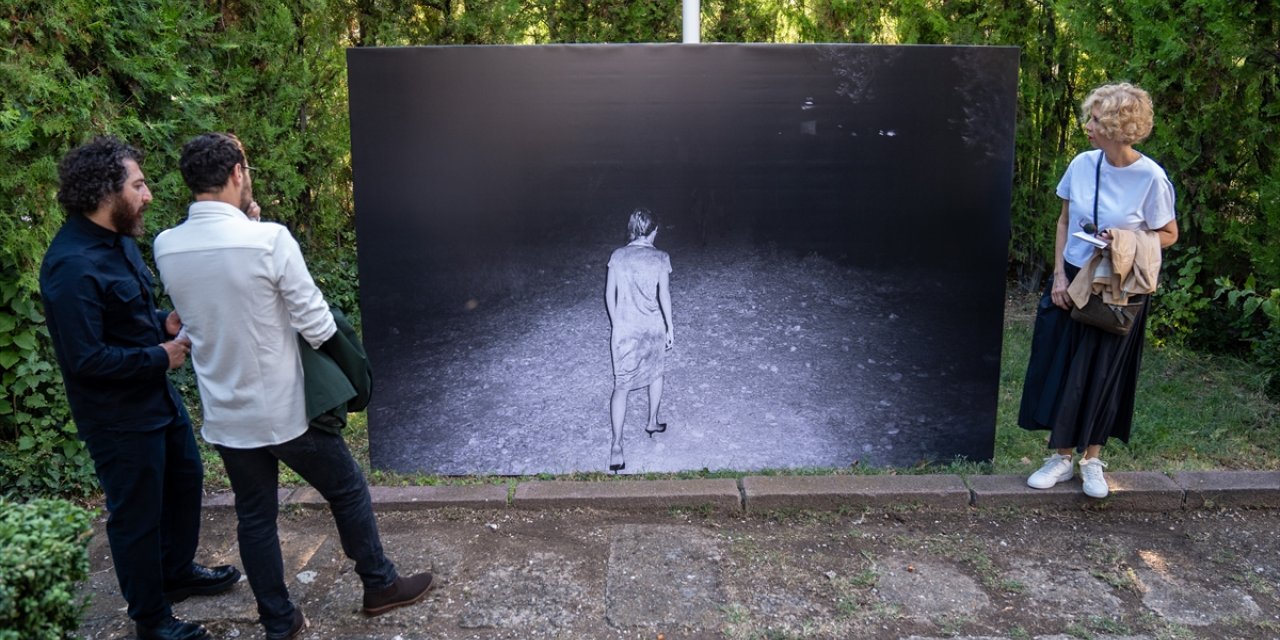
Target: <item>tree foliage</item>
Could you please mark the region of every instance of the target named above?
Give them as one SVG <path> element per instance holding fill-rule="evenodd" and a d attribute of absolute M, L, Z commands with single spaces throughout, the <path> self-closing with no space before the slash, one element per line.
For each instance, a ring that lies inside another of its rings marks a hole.
<path fill-rule="evenodd" d="M 1156 130 L 1143 149 L 1167 168 L 1178 189 L 1181 241 L 1169 255 L 1175 268 L 1185 266 L 1194 254 L 1200 261 L 1200 274 L 1193 284 L 1209 291 L 1215 278 L 1226 277 L 1241 282 L 1251 278 L 1269 290 L 1280 289 L 1280 219 L 1278 147 L 1274 143 L 1280 130 L 1280 7 L 1270 2 L 1187 1 L 1154 3 L 1126 0 L 1102 6 L 1094 3 L 1069 3 L 1063 17 L 1091 63 L 1079 72 L 1090 84 L 1108 77 L 1129 80 L 1149 90 L 1158 109 Z M 1205 346 L 1231 347 L 1217 340 L 1234 322 L 1232 311 L 1208 306 L 1185 327 L 1168 327 L 1174 336 Z"/>
<path fill-rule="evenodd" d="M 148 214 L 152 231 L 178 223 L 189 198 L 175 168 L 181 143 L 205 130 L 232 130 L 244 140 L 255 167 L 255 192 L 267 218 L 288 224 L 302 243 L 315 276 L 329 297 L 354 314 L 358 308 L 344 49 L 371 46 L 680 41 L 681 4 L 676 0 L 139 0 L 103 3 L 92 0 L 0 0 L 0 158 L 7 168 L 0 176 L 0 438 L 0 493 L 45 486 L 84 487 L 92 484 L 83 450 L 69 435 L 68 414 L 44 330 L 36 283 L 39 259 L 63 218 L 55 203 L 56 162 L 67 150 L 95 134 L 117 134 L 149 154 L 144 166 L 157 197 Z M 1009 274 L 1025 287 L 1037 287 L 1051 258 L 1054 224 L 1060 208 L 1053 189 L 1070 157 L 1087 146 L 1078 121 L 1078 103 L 1094 85 L 1126 79 L 1151 91 L 1158 111 L 1156 133 L 1140 148 L 1166 167 L 1177 188 L 1183 240 L 1167 254 L 1166 283 L 1152 328 L 1156 338 L 1254 355 L 1260 362 L 1280 362 L 1280 321 L 1267 312 L 1280 297 L 1280 152 L 1274 143 L 1280 124 L 1280 7 L 1264 0 L 1118 0 L 1101 4 L 1084 0 L 702 0 L 703 42 L 844 42 L 1018 46 L 1021 50 Z"/>
<path fill-rule="evenodd" d="M 2 0 L 0 11 L 7 19 L 0 23 L 0 158 L 9 169 L 0 173 L 0 266 L 0 371 L 5 395 L 0 400 L 0 493 L 87 492 L 94 484 L 84 447 L 76 441 L 44 326 L 37 285 L 39 260 L 64 217 L 56 203 L 56 163 L 64 152 L 93 134 L 116 134 L 147 150 L 165 150 L 181 132 L 213 122 L 202 105 L 210 100 L 200 77 L 190 71 L 207 65 L 185 63 L 206 50 L 202 33 L 209 17 L 183 3 L 164 0 L 148 3 L 42 2 L 31 0 Z M 176 193 L 171 170 L 158 172 L 154 153 L 147 167 L 157 191 L 171 201 Z M 172 210 L 160 218 L 174 221 Z"/>

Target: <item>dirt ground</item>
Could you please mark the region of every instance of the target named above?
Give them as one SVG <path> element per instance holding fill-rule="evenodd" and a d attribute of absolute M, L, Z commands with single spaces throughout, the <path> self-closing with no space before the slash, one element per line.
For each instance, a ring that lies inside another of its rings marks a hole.
<path fill-rule="evenodd" d="M 1005 509 L 944 513 L 907 509 L 851 513 L 813 512 L 731 515 L 692 511 L 645 514 L 585 510 L 538 512 L 513 510 L 493 511 L 440 510 L 381 514 L 384 544 L 403 572 L 432 568 L 446 583 L 425 602 L 372 620 L 358 614 L 360 584 L 342 555 L 327 512 L 302 511 L 282 517 L 282 537 L 291 592 L 312 623 L 307 638 L 410 640 L 422 638 L 884 638 L 986 637 L 999 638 L 1280 638 L 1280 548 L 1274 543 L 1280 512 L 1261 510 L 1205 510 L 1167 514 Z M 218 638 L 261 638 L 247 584 L 242 583 L 227 595 L 190 600 L 175 607 L 176 615 L 205 622 Z M 131 638 L 101 536 L 91 549 L 93 606 L 81 632 L 84 638 Z M 206 563 L 236 561 L 233 514 L 220 511 L 208 514 L 201 555 Z"/>

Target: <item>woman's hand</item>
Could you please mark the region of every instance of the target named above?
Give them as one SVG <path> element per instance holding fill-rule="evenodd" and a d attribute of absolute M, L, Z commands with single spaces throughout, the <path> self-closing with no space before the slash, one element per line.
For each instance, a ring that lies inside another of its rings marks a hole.
<path fill-rule="evenodd" d="M 669 328 L 665 334 L 665 349 L 668 350 L 672 349 L 674 339 L 673 332 Z"/>
<path fill-rule="evenodd" d="M 1066 293 L 1070 283 L 1065 274 L 1060 272 L 1055 272 L 1051 295 L 1052 302 L 1057 306 L 1065 310 L 1069 310 L 1071 306 L 1070 296 Z"/>

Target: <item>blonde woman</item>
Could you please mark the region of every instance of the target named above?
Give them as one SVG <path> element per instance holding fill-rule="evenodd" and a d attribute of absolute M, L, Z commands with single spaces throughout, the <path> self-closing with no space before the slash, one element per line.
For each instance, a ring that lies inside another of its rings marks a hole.
<path fill-rule="evenodd" d="M 1144 340 L 1149 298 L 1129 335 L 1119 336 L 1071 320 L 1068 285 L 1093 254 L 1095 247 L 1072 233 L 1082 230 L 1110 242 L 1110 230 L 1154 232 L 1163 250 L 1178 241 L 1173 187 L 1161 166 L 1132 146 L 1148 138 L 1153 126 L 1153 105 L 1146 91 L 1126 83 L 1102 85 L 1089 94 L 1082 106 L 1085 130 L 1094 149 L 1075 156 L 1056 189 L 1063 202 L 1056 230 L 1053 277 L 1039 303 L 1018 422 L 1025 429 L 1050 431 L 1048 446 L 1053 452 L 1027 482 L 1032 488 L 1045 489 L 1074 477 L 1073 453 L 1083 453 L 1079 465 L 1085 494 L 1098 499 L 1110 493 L 1103 473 L 1102 448 L 1111 437 L 1128 443 L 1133 415 L 1135 393 Z"/>
<path fill-rule="evenodd" d="M 666 430 L 666 424 L 657 422 L 663 388 L 666 352 L 673 346 L 673 329 L 669 286 L 670 256 L 653 245 L 659 228 L 657 219 L 648 209 L 640 208 L 631 213 L 628 223 L 629 244 L 614 250 L 609 262 L 606 289 L 606 307 L 611 323 L 611 350 L 614 378 L 610 407 L 612 434 L 609 469 L 615 472 L 625 469 L 622 432 L 629 391 L 648 387 L 648 421 L 645 431 L 651 437 Z"/>

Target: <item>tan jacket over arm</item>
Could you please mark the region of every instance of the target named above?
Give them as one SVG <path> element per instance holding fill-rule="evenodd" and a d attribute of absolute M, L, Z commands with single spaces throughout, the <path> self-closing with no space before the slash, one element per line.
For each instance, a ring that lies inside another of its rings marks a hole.
<path fill-rule="evenodd" d="M 1071 283 L 1067 291 L 1077 308 L 1085 306 L 1091 293 L 1098 293 L 1107 304 L 1126 304 L 1130 296 L 1153 293 L 1157 287 L 1162 258 L 1159 235 L 1152 231 L 1113 230 L 1111 242 L 1105 251 L 1096 252 Z"/>

